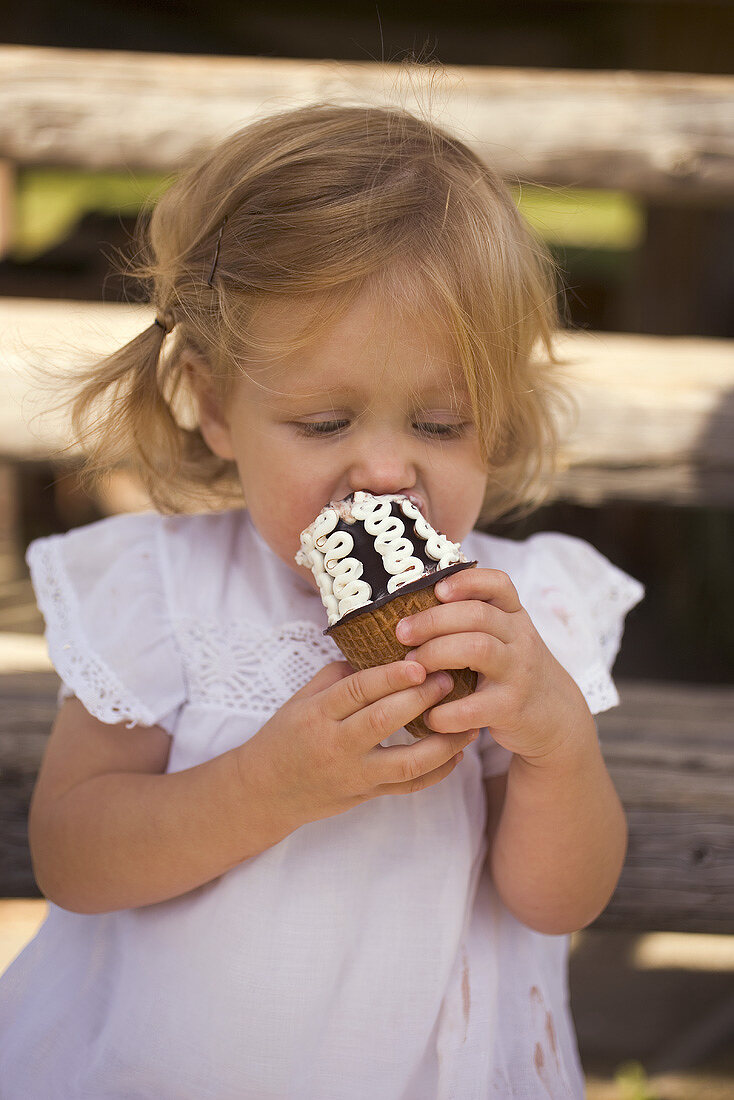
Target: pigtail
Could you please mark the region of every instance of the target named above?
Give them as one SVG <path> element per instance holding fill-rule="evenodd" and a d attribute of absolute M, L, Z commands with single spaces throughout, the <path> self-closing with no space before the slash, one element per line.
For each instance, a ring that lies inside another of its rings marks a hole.
<path fill-rule="evenodd" d="M 74 470 L 84 491 L 89 492 L 116 470 L 127 470 L 136 476 L 153 505 L 160 511 L 178 511 L 212 498 L 207 487 L 218 482 L 231 483 L 221 489 L 224 500 L 233 496 L 233 465 L 213 455 L 195 424 L 185 424 L 186 396 L 183 392 L 183 366 L 180 357 L 164 356 L 164 346 L 170 338 L 176 320 L 170 311 L 161 311 L 158 318 L 126 344 L 102 359 L 97 359 L 74 371 L 70 378 L 47 366 L 35 365 L 30 368 L 40 386 L 53 391 L 57 398 L 54 404 L 45 401 L 43 415 L 63 412 L 71 430 L 71 443 L 52 452 L 52 457 L 62 461 L 80 451 L 80 466 Z"/>
<path fill-rule="evenodd" d="M 154 321 L 150 326 L 122 347 L 82 373 L 77 379 L 78 391 L 70 406 L 70 421 L 73 436 L 83 451 L 82 484 L 87 487 L 114 468 L 135 460 L 152 476 L 161 459 L 154 462 L 144 441 L 155 438 L 159 444 L 159 452 L 166 455 L 170 465 L 176 465 L 176 448 L 171 445 L 173 422 L 172 414 L 161 393 L 158 381 L 158 365 L 165 332 Z"/>

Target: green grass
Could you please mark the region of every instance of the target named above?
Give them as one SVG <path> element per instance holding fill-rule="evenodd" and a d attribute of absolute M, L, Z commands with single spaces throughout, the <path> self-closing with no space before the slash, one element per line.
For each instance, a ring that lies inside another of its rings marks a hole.
<path fill-rule="evenodd" d="M 641 1065 L 637 1062 L 630 1062 L 619 1066 L 615 1074 L 615 1081 L 618 1090 L 619 1100 L 658 1100 L 658 1096 L 650 1090 L 646 1073 Z"/>
<path fill-rule="evenodd" d="M 520 209 L 529 224 L 549 243 L 598 249 L 633 250 L 640 242 L 644 229 L 643 209 L 634 198 L 622 192 L 525 187 L 512 189 Z"/>
<path fill-rule="evenodd" d="M 156 200 L 170 184 L 172 177 L 149 173 L 133 174 L 129 172 L 108 173 L 55 169 L 26 169 L 19 173 L 16 197 L 16 230 L 12 258 L 20 262 L 30 260 L 66 237 L 77 220 L 88 211 L 134 216 L 148 200 Z M 593 249 L 628 250 L 636 246 L 644 229 L 641 207 L 627 194 L 613 192 L 524 186 L 511 189 L 520 210 L 531 226 L 549 243 Z"/>
<path fill-rule="evenodd" d="M 20 262 L 29 260 L 65 238 L 79 218 L 89 211 L 134 216 L 149 199 L 157 199 L 170 184 L 170 178 L 154 174 L 100 173 L 54 169 L 34 169 L 20 172 L 16 191 L 15 236 L 12 258 Z"/>

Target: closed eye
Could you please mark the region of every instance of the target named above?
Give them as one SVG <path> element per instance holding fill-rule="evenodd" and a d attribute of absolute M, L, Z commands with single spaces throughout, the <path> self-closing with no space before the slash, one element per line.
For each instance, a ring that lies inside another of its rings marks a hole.
<path fill-rule="evenodd" d="M 312 438 L 316 437 L 341 434 L 350 423 L 346 420 L 335 420 L 333 421 L 298 422 L 293 423 L 299 434 Z M 419 432 L 433 438 L 442 439 L 459 438 L 469 426 L 469 423 L 450 424 L 430 422 L 419 422 L 412 425 Z"/>
<path fill-rule="evenodd" d="M 301 434 L 312 437 L 322 435 L 335 434 L 340 432 L 348 425 L 349 421 L 343 420 L 341 421 L 301 422 L 296 422 L 294 425 Z"/>
<path fill-rule="evenodd" d="M 463 423 L 457 424 L 431 423 L 414 424 L 413 427 L 425 434 L 440 438 L 455 438 L 463 434 L 468 425 Z"/>

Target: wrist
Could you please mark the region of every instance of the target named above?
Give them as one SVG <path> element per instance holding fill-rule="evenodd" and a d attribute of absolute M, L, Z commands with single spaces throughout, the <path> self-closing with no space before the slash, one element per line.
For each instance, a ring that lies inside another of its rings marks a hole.
<path fill-rule="evenodd" d="M 243 861 L 281 841 L 306 822 L 291 812 L 279 792 L 279 786 L 272 769 L 262 757 L 258 743 L 253 739 L 231 750 L 230 775 L 233 809 L 243 843 Z"/>
<path fill-rule="evenodd" d="M 601 756 L 595 721 L 579 690 L 578 699 L 553 725 L 552 730 L 548 731 L 542 749 L 531 754 L 515 753 L 513 760 L 517 760 L 522 766 L 537 769 L 550 769 L 556 771 L 572 771 L 588 766 L 590 757 Z"/>

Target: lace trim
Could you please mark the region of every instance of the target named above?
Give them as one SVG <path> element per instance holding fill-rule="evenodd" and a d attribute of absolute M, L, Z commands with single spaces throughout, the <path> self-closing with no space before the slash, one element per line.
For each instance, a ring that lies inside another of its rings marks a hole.
<path fill-rule="evenodd" d="M 620 701 L 618 693 L 613 681 L 607 669 L 601 663 L 597 663 L 576 680 L 578 685 L 593 715 L 618 705 Z"/>
<path fill-rule="evenodd" d="M 344 658 L 335 643 L 313 622 L 302 620 L 287 621 L 269 630 L 244 627 L 240 622 L 223 623 L 178 615 L 173 622 L 191 703 L 268 718 L 327 663 Z M 53 537 L 36 542 L 29 548 L 28 557 L 40 608 L 47 623 L 47 637 L 54 665 L 63 682 L 57 699 L 77 694 L 88 709 L 103 722 L 154 725 L 158 717 L 125 686 L 107 664 L 94 654 L 76 613 L 77 600 Z M 623 575 L 605 587 L 590 609 L 601 652 L 600 657 L 577 681 L 593 714 L 618 705 L 619 698 L 609 670 L 619 647 L 625 614 L 640 599 L 644 591 L 640 583 Z"/>
<path fill-rule="evenodd" d="M 596 714 L 618 705 L 620 701 L 618 693 L 611 676 L 611 671 L 620 647 L 626 614 L 644 597 L 644 587 L 637 581 L 614 568 L 617 576 L 605 585 L 599 596 L 592 601 L 590 612 L 602 658 L 585 672 L 579 684 L 592 713 Z"/>
<path fill-rule="evenodd" d="M 189 617 L 177 617 L 174 624 L 185 669 L 189 702 L 268 718 L 310 680 L 327 662 L 345 659 L 335 643 L 312 622 L 300 620 L 286 622 L 271 630 L 245 628 L 239 623 L 220 623 Z"/>
<path fill-rule="evenodd" d="M 626 614 L 644 597 L 645 591 L 642 584 L 599 555 L 587 544 L 579 544 L 572 537 L 554 533 L 541 533 L 534 536 L 536 552 L 558 554 L 563 571 L 570 583 L 557 582 L 549 587 L 540 587 L 538 591 L 547 608 L 560 622 L 571 638 L 578 631 L 580 637 L 588 637 L 589 649 L 583 656 L 571 647 L 574 658 L 569 668 L 594 715 L 617 705 L 620 701 L 611 673 L 621 642 Z M 584 667 L 586 661 L 591 661 L 590 667 Z M 574 564 L 578 563 L 578 576 Z"/>
<path fill-rule="evenodd" d="M 63 681 L 74 686 L 74 691 L 62 685 L 59 700 L 76 693 L 90 712 L 102 722 L 113 724 L 125 721 L 129 729 L 136 724 L 155 725 L 155 717 L 150 709 L 124 687 L 111 668 L 91 652 L 91 647 L 74 612 L 76 598 L 52 536 L 31 546 L 28 553 L 28 563 L 32 573 L 39 606 L 45 620 L 47 643 L 56 671 Z"/>
<path fill-rule="evenodd" d="M 644 597 L 644 587 L 632 578 L 622 575 L 607 585 L 599 596 L 593 600 L 591 606 L 591 615 L 597 631 L 597 637 L 603 658 L 608 668 L 612 666 L 619 650 L 624 626 L 625 615 Z"/>

